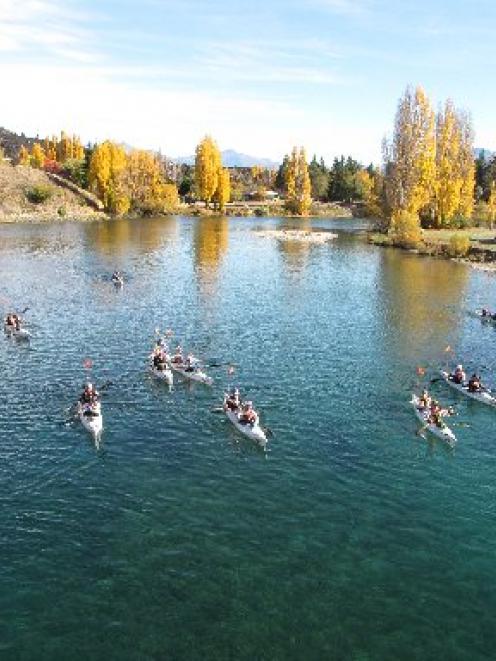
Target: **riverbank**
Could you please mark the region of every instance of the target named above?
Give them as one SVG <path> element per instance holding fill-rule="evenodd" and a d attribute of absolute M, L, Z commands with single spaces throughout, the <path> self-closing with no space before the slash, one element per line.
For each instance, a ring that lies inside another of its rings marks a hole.
<path fill-rule="evenodd" d="M 416 247 L 408 249 L 409 253 L 461 260 L 473 265 L 485 264 L 489 266 L 485 270 L 496 270 L 496 229 L 473 227 L 458 230 L 444 229 L 428 229 L 422 231 L 422 240 Z M 368 242 L 376 246 L 406 249 L 395 245 L 392 239 L 388 234 L 377 232 L 370 232 L 367 237 Z"/>

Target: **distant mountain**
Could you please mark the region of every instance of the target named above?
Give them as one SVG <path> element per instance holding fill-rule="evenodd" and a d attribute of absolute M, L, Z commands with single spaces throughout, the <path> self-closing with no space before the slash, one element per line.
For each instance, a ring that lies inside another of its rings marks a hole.
<path fill-rule="evenodd" d="M 483 154 L 486 161 L 489 161 L 492 157 L 496 155 L 496 153 L 488 149 L 477 147 L 473 149 L 474 157 L 476 159 L 477 159 Z"/>
<path fill-rule="evenodd" d="M 279 163 L 266 158 L 260 158 L 240 153 L 234 150 L 229 149 L 221 152 L 223 165 L 226 167 L 247 167 L 260 166 L 265 168 L 274 169 L 279 167 Z M 195 155 L 190 156 L 180 157 L 173 159 L 178 163 L 190 165 L 193 165 L 195 161 Z"/>

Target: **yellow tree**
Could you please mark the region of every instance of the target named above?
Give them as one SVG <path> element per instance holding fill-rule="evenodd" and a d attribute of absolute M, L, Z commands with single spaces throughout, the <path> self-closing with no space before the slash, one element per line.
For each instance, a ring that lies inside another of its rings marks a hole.
<path fill-rule="evenodd" d="M 215 196 L 215 201 L 218 206 L 220 211 L 224 211 L 226 203 L 229 201 L 230 197 L 231 190 L 230 185 L 230 174 L 228 168 L 220 168 L 218 174 L 218 185 L 217 190 Z"/>
<path fill-rule="evenodd" d="M 294 147 L 288 160 L 285 172 L 286 198 L 286 208 L 291 211 L 296 212 L 297 190 L 298 158 L 297 149 L 298 148 Z"/>
<path fill-rule="evenodd" d="M 207 208 L 212 200 L 218 188 L 218 183 L 219 171 L 221 167 L 221 157 L 220 152 L 215 142 L 210 136 L 206 136 L 199 144 L 196 149 L 195 168 L 195 178 L 197 193 L 200 198 L 205 201 Z"/>
<path fill-rule="evenodd" d="M 414 91 L 408 87 L 400 101 L 396 115 L 392 142 L 385 145 L 385 167 L 386 177 L 385 186 L 387 205 L 391 214 L 391 232 L 396 232 L 396 223 L 407 221 L 409 234 L 411 232 L 412 218 L 417 217 L 420 232 L 419 214 L 426 211 L 431 201 L 435 189 L 436 159 L 436 133 L 435 116 L 428 98 L 421 87 L 417 87 Z"/>
<path fill-rule="evenodd" d="M 73 149 L 72 146 L 72 139 L 62 130 L 60 138 L 57 143 L 57 156 L 56 160 L 60 163 L 63 163 L 67 160 L 72 158 Z"/>
<path fill-rule="evenodd" d="M 128 155 L 126 168 L 123 178 L 123 190 L 128 198 L 132 208 L 144 213 L 159 213 L 169 211 L 176 207 L 178 202 L 177 186 L 164 182 L 162 168 L 160 162 L 152 153 L 142 150 L 134 150 Z"/>
<path fill-rule="evenodd" d="M 90 162 L 88 175 L 90 188 L 102 201 L 107 210 L 118 215 L 125 213 L 129 210 L 130 201 L 124 190 L 123 182 L 127 159 L 126 153 L 122 147 L 110 141 L 106 141 L 95 147 Z"/>
<path fill-rule="evenodd" d="M 57 138 L 52 135 L 52 138 L 46 137 L 44 141 L 44 149 L 45 155 L 47 160 L 53 161 L 57 161 Z"/>
<path fill-rule="evenodd" d="M 439 112 L 437 120 L 437 169 L 436 192 L 436 221 L 439 226 L 448 225 L 460 207 L 462 182 L 460 166 L 461 143 L 459 125 L 457 115 L 452 102 L 448 99 L 443 111 Z"/>
<path fill-rule="evenodd" d="M 18 155 L 17 163 L 20 165 L 24 165 L 25 166 L 30 164 L 30 157 L 28 149 L 23 145 L 20 148 Z"/>
<path fill-rule="evenodd" d="M 298 159 L 297 195 L 297 210 L 298 214 L 304 216 L 308 215 L 312 203 L 311 190 L 311 184 L 306 157 L 305 150 L 301 147 Z"/>
<path fill-rule="evenodd" d="M 84 148 L 80 140 L 79 136 L 73 135 L 72 140 L 72 158 L 77 160 L 81 160 L 85 158 L 85 153 Z"/>
<path fill-rule="evenodd" d="M 33 146 L 31 152 L 31 157 L 30 162 L 32 167 L 40 169 L 44 166 L 45 160 L 45 154 L 43 149 L 41 145 L 36 142 Z"/>
<path fill-rule="evenodd" d="M 299 150 L 294 146 L 288 162 L 285 174 L 286 184 L 286 208 L 292 212 L 299 215 L 308 215 L 311 205 L 312 200 L 311 195 L 311 184 L 305 152 L 303 148 Z"/>

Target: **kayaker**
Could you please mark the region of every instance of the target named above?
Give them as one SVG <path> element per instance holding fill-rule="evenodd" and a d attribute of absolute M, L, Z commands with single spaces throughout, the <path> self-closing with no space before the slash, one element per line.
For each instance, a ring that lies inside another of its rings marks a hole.
<path fill-rule="evenodd" d="M 183 355 L 182 348 L 179 344 L 176 348 L 175 353 L 171 361 L 175 364 L 182 364 L 183 362 Z"/>
<path fill-rule="evenodd" d="M 419 398 L 419 408 L 426 409 L 430 407 L 431 403 L 431 398 L 429 394 L 428 393 L 427 389 L 423 389 L 422 393 Z"/>
<path fill-rule="evenodd" d="M 99 394 L 95 388 L 92 383 L 87 383 L 82 394 L 80 398 L 81 403 L 85 404 L 89 404 L 91 405 L 97 403 L 99 399 Z"/>
<path fill-rule="evenodd" d="M 198 365 L 198 359 L 191 353 L 187 355 L 185 362 L 185 371 L 190 372 L 191 372 L 197 369 Z"/>
<path fill-rule="evenodd" d="M 474 393 L 481 392 L 483 389 L 480 376 L 478 376 L 475 372 L 471 377 L 468 383 L 468 391 Z"/>
<path fill-rule="evenodd" d="M 225 395 L 225 407 L 231 411 L 235 411 L 239 409 L 241 404 L 239 391 L 237 388 L 233 388 L 230 393 Z"/>
<path fill-rule="evenodd" d="M 6 315 L 5 324 L 8 326 L 14 327 L 15 325 L 15 316 L 13 313 Z"/>
<path fill-rule="evenodd" d="M 460 385 L 464 383 L 466 379 L 466 375 L 463 369 L 463 367 L 460 363 L 456 368 L 454 372 L 450 377 L 453 382 Z"/>
<path fill-rule="evenodd" d="M 252 425 L 256 423 L 258 417 L 252 406 L 252 402 L 248 401 L 243 405 L 243 409 L 240 417 L 240 421 L 244 424 L 252 424 Z"/>
<path fill-rule="evenodd" d="M 481 312 L 481 316 L 484 317 L 490 317 L 492 316 L 488 308 L 482 308 Z"/>

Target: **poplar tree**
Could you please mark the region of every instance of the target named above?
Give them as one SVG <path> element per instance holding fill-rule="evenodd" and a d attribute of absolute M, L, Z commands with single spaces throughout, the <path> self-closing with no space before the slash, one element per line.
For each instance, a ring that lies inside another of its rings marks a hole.
<path fill-rule="evenodd" d="M 43 149 L 41 145 L 36 142 L 33 146 L 31 152 L 31 156 L 30 163 L 32 167 L 40 169 L 43 168 L 45 160 L 45 154 Z"/>
<path fill-rule="evenodd" d="M 195 178 L 197 193 L 200 199 L 206 202 L 207 209 L 218 188 L 219 181 L 219 171 L 221 167 L 221 157 L 220 152 L 215 142 L 210 136 L 206 136 L 196 147 L 195 169 Z"/>
<path fill-rule="evenodd" d="M 387 186 L 388 202 L 394 218 L 403 212 L 416 216 L 430 203 L 435 185 L 436 159 L 436 143 L 435 116 L 429 101 L 422 88 L 418 87 L 413 91 L 408 87 L 400 101 L 396 115 L 392 143 L 386 148 L 386 167 L 389 171 Z"/>
<path fill-rule="evenodd" d="M 460 206 L 461 200 L 461 186 L 460 157 L 461 147 L 459 126 L 457 116 L 452 101 L 448 100 L 445 104 L 444 110 L 438 113 L 437 122 L 437 152 L 436 157 L 437 163 L 436 194 L 435 199 L 436 219 L 438 226 L 448 225 Z"/>
<path fill-rule="evenodd" d="M 230 174 L 228 168 L 220 168 L 218 172 L 218 185 L 217 190 L 215 196 L 215 201 L 218 206 L 220 211 L 224 211 L 226 203 L 229 201 L 231 192 L 230 179 Z"/>
<path fill-rule="evenodd" d="M 118 215 L 125 213 L 129 210 L 130 201 L 123 188 L 123 177 L 127 162 L 127 155 L 121 146 L 109 141 L 106 141 L 95 147 L 90 161 L 89 172 L 89 183 L 90 187 L 102 201 L 107 210 Z"/>
<path fill-rule="evenodd" d="M 25 166 L 30 164 L 30 157 L 28 149 L 23 145 L 21 145 L 18 156 L 17 162 L 19 165 L 23 165 Z"/>
<path fill-rule="evenodd" d="M 304 216 L 308 215 L 312 203 L 311 188 L 311 182 L 304 148 L 301 148 L 300 151 L 298 165 L 297 194 L 298 194 L 297 207 L 298 214 Z"/>
<path fill-rule="evenodd" d="M 286 208 L 293 213 L 300 215 L 308 215 L 312 203 L 311 190 L 311 182 L 304 148 L 298 150 L 295 146 L 287 163 L 286 174 Z"/>

